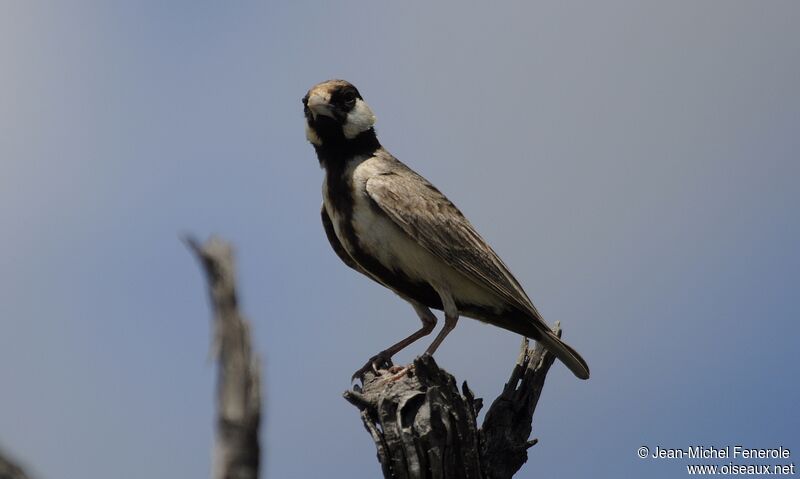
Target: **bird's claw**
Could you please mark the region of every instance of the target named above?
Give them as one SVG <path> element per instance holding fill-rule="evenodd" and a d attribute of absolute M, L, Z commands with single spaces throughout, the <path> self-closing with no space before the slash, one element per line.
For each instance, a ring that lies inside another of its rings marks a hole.
<path fill-rule="evenodd" d="M 381 371 L 393 368 L 391 357 L 382 352 L 370 358 L 364 366 L 355 372 L 351 378 L 351 383 L 357 379 L 363 380 L 365 374 L 369 372 L 377 376 L 382 375 Z"/>

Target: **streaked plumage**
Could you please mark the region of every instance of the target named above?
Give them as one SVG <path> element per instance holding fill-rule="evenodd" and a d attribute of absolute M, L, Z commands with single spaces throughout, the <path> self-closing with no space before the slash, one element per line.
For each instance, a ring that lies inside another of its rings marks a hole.
<path fill-rule="evenodd" d="M 432 354 L 462 315 L 474 318 L 540 341 L 553 352 L 579 377 L 585 379 L 589 377 L 588 367 L 579 354 L 554 335 L 510 271 L 453 203 L 424 178 L 413 171 L 380 146 L 373 128 L 375 117 L 354 86 L 342 80 L 333 80 L 314 86 L 304 98 L 307 137 L 314 146 L 321 165 L 324 169 L 322 220 L 328 238 L 335 252 L 345 264 L 392 290 L 412 304 L 424 324 L 420 330 L 372 358 L 357 374 L 382 359 L 387 359 L 408 344 L 432 331 L 436 320 L 428 307 L 445 311 L 445 327 L 426 351 Z"/>

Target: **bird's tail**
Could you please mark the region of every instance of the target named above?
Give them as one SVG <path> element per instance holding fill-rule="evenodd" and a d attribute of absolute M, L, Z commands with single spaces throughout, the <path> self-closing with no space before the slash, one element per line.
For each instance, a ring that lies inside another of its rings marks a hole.
<path fill-rule="evenodd" d="M 588 365 L 578 352 L 564 342 L 545 325 L 544 328 L 536 328 L 540 334 L 535 339 L 540 342 L 573 372 L 576 377 L 586 380 L 590 377 L 590 373 Z"/>
<path fill-rule="evenodd" d="M 546 349 L 552 353 L 573 372 L 574 375 L 581 379 L 588 379 L 590 375 L 589 368 L 585 360 L 581 357 L 579 353 L 560 339 L 538 315 L 531 317 L 530 313 L 522 313 L 515 316 L 503 318 L 503 321 L 497 325 L 504 328 L 540 342 Z"/>

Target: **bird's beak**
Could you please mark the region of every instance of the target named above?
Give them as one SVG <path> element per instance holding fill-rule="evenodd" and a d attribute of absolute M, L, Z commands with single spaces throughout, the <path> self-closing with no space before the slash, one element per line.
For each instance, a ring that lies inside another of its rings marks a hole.
<path fill-rule="evenodd" d="M 312 114 L 315 119 L 320 115 L 327 116 L 333 118 L 334 116 L 329 104 L 330 96 L 329 94 L 322 94 L 314 92 L 310 94 L 307 103 L 307 105 Z"/>

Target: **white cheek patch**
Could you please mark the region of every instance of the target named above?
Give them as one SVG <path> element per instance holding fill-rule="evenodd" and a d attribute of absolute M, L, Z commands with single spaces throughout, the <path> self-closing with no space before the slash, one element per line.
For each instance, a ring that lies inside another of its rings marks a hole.
<path fill-rule="evenodd" d="M 354 108 L 348 113 L 345 124 L 343 126 L 343 134 L 348 139 L 354 138 L 363 132 L 368 130 L 374 126 L 376 120 L 375 116 L 369 106 L 361 99 L 357 99 Z"/>
<path fill-rule="evenodd" d="M 321 139 L 313 128 L 309 126 L 308 122 L 306 122 L 306 128 L 305 126 L 307 140 L 314 145 L 319 146 L 323 144 Z"/>

